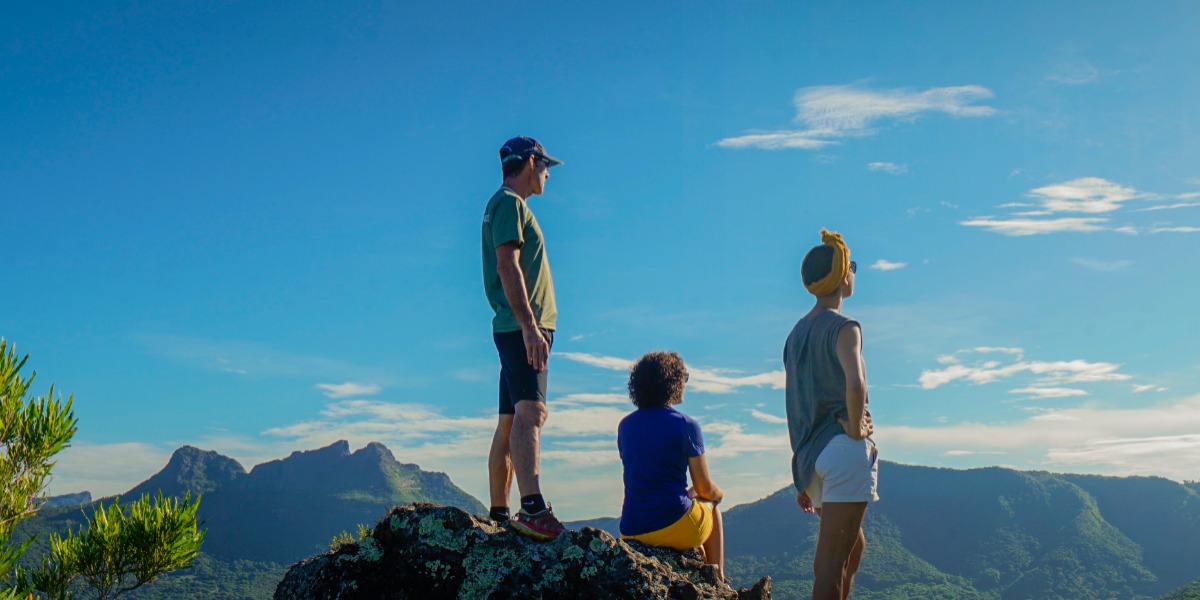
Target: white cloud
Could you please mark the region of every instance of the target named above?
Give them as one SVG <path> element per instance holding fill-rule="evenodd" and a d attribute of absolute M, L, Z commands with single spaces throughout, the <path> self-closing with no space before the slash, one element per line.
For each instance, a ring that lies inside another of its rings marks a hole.
<path fill-rule="evenodd" d="M 841 137 L 838 132 L 827 130 L 807 130 L 805 131 L 782 131 L 752 134 L 723 139 L 717 142 L 718 146 L 737 149 L 750 147 L 770 150 L 787 149 L 818 149 L 836 143 L 829 139 L 822 139 Z"/>
<path fill-rule="evenodd" d="M 1110 212 L 1120 209 L 1121 203 L 1133 199 L 1148 196 L 1131 187 L 1126 187 L 1098 177 L 1086 177 L 1030 190 L 1030 196 L 1036 199 L 1045 210 L 1052 212 L 1072 212 L 1093 214 Z"/>
<path fill-rule="evenodd" d="M 1010 236 L 1025 236 L 1069 232 L 1082 232 L 1087 233 L 1105 230 L 1101 224 L 1108 222 L 1103 218 L 1062 218 L 1043 220 L 1024 218 L 998 219 L 992 218 L 977 218 L 960 222 L 961 226 L 980 227 L 992 232 Z"/>
<path fill-rule="evenodd" d="M 1087 471 L 1115 475 L 1155 475 L 1181 479 L 1196 479 L 1195 465 L 1200 461 L 1200 414 L 1200 395 L 1172 403 L 1130 408 L 1087 406 L 1053 411 L 1018 421 L 992 424 L 970 423 L 926 427 L 877 425 L 875 436 L 881 448 L 890 448 L 889 458 L 903 461 L 914 455 L 926 456 L 930 453 L 945 455 L 948 451 L 1007 452 L 1009 464 L 1024 469 L 1050 469 L 1073 472 Z"/>
<path fill-rule="evenodd" d="M 330 398 L 338 399 L 357 396 L 367 396 L 376 394 L 381 390 L 380 386 L 372 384 L 363 384 L 352 382 L 346 382 L 341 384 L 317 384 L 316 388 L 322 390 L 324 395 Z"/>
<path fill-rule="evenodd" d="M 748 433 L 744 424 L 733 422 L 702 423 L 704 435 L 706 440 L 706 453 L 718 459 L 726 459 L 741 455 L 762 452 L 773 453 L 790 452 L 787 429 L 781 426 L 773 433 Z M 716 443 L 711 442 L 709 438 L 716 438 Z"/>
<path fill-rule="evenodd" d="M 1145 192 L 1098 177 L 1084 177 L 1032 189 L 1028 195 L 1035 203 L 1012 202 L 999 205 L 999 208 L 1034 208 L 1030 210 L 1013 211 L 1008 216 L 981 216 L 959 222 L 963 226 L 980 227 L 992 232 L 1012 236 L 1023 236 L 1069 232 L 1083 232 L 1088 233 L 1107 230 L 1136 236 L 1144 230 L 1130 224 L 1110 225 L 1110 219 L 1106 216 L 1123 210 L 1130 200 L 1152 201 L 1165 199 L 1163 195 Z M 1189 226 L 1172 226 L 1168 223 L 1146 230 L 1152 233 L 1178 232 L 1183 233 L 1200 232 L 1200 228 Z M 1168 210 L 1200 205 L 1200 203 L 1174 203 L 1127 210 L 1121 213 Z M 1062 213 L 1076 213 L 1076 215 L 1045 218 Z"/>
<path fill-rule="evenodd" d="M 741 387 L 769 387 L 773 389 L 783 389 L 785 382 L 783 370 L 774 371 L 751 375 L 737 375 L 725 369 L 706 369 L 688 365 L 689 377 L 687 389 L 691 391 L 719 394 L 730 393 Z M 628 372 L 635 361 L 621 358 L 583 353 L 561 353 L 557 355 L 572 361 L 601 368 Z"/>
<path fill-rule="evenodd" d="M 995 108 L 972 103 L 992 98 L 994 94 L 985 87 L 970 85 L 934 88 L 917 92 L 906 89 L 896 89 L 877 91 L 861 89 L 850 86 L 822 86 L 800 89 L 793 98 L 797 109 L 797 121 L 817 127 L 841 131 L 863 129 L 878 120 L 914 117 L 923 112 L 938 112 L 957 117 L 975 117 L 990 116 L 996 113 Z"/>
<path fill-rule="evenodd" d="M 238 340 L 218 340 L 180 336 L 142 335 L 136 340 L 153 353 L 173 361 L 202 369 L 259 376 L 274 376 L 298 378 L 348 378 L 377 381 L 385 384 L 395 379 L 395 374 L 384 370 L 363 367 L 335 359 L 317 356 L 296 355 L 261 343 Z"/>
<path fill-rule="evenodd" d="M 160 470 L 166 465 L 174 449 L 145 443 L 121 443 L 99 444 L 81 441 L 75 443 L 57 455 L 52 479 L 48 487 L 48 493 L 56 495 L 89 491 L 95 499 L 124 493 Z"/>
<path fill-rule="evenodd" d="M 870 171 L 879 172 L 884 172 L 895 175 L 907 173 L 908 169 L 906 165 L 899 164 L 888 162 L 872 162 L 867 165 L 867 167 Z"/>
<path fill-rule="evenodd" d="M 802 129 L 749 134 L 723 139 L 717 142 L 718 146 L 733 148 L 790 149 L 819 149 L 847 136 L 862 136 L 874 133 L 867 128 L 876 122 L 888 119 L 913 119 L 923 113 L 942 113 L 957 117 L 979 117 L 994 115 L 997 111 L 991 107 L 974 103 L 993 97 L 992 91 L 980 86 L 969 85 L 936 88 L 920 91 L 906 89 L 868 90 L 852 86 L 819 86 L 799 89 L 793 99 L 797 111 L 795 122 L 804 125 Z"/>
<path fill-rule="evenodd" d="M 1093 259 L 1079 258 L 1071 258 L 1072 262 L 1090 270 L 1104 272 L 1111 272 L 1125 269 L 1132 265 L 1134 261 L 1128 260 L 1106 261 Z"/>
<path fill-rule="evenodd" d="M 1083 396 L 1089 395 L 1087 391 L 1073 388 L 1049 387 L 1028 387 L 1026 388 L 1014 389 L 1009 391 L 1010 394 L 1020 394 L 1039 399 L 1061 398 Z"/>
<path fill-rule="evenodd" d="M 1004 455 L 1008 452 L 996 451 L 981 451 L 959 450 L 949 450 L 943 453 L 944 456 L 958 456 L 981 455 Z"/>
<path fill-rule="evenodd" d="M 1175 209 L 1186 208 L 1200 206 L 1200 203 L 1174 203 L 1176 204 L 1158 205 L 1134 210 L 1131 212 L 1140 212 L 1155 211 Z"/>
<path fill-rule="evenodd" d="M 582 404 L 591 404 L 633 406 L 628 395 L 615 393 L 574 393 L 551 399 L 555 406 L 574 406 Z"/>
<path fill-rule="evenodd" d="M 762 411 L 752 409 L 750 412 L 753 417 L 767 423 L 776 424 L 786 424 L 788 420 L 784 417 L 781 417 L 762 412 Z"/>
<path fill-rule="evenodd" d="M 572 361 L 592 366 L 611 370 L 624 371 L 628 371 L 632 368 L 634 361 L 628 359 L 584 353 L 572 352 L 554 353 L 554 354 Z"/>
<path fill-rule="evenodd" d="M 1039 377 L 1030 385 L 1016 389 L 1011 392 L 1042 398 L 1064 397 L 1082 395 L 1087 392 L 1060 387 L 1065 383 L 1090 383 L 1131 379 L 1130 375 L 1119 373 L 1120 365 L 1106 362 L 1091 362 L 1079 359 L 1067 361 L 1034 361 L 1025 359 L 1020 349 L 982 347 L 972 350 L 977 353 L 986 354 L 999 352 L 1014 356 L 1013 362 L 1006 364 L 996 360 L 977 360 L 970 364 L 961 364 L 957 356 L 971 351 L 960 351 L 948 357 L 939 357 L 938 362 L 946 366 L 939 369 L 923 370 L 918 380 L 923 389 L 935 389 L 955 381 L 965 381 L 977 385 L 981 385 L 1012 378 L 1020 374 L 1030 374 Z"/>
<path fill-rule="evenodd" d="M 1132 391 L 1135 393 L 1143 393 L 1149 391 L 1153 391 L 1162 392 L 1167 391 L 1167 388 L 1153 384 L 1134 384 L 1132 387 Z"/>
<path fill-rule="evenodd" d="M 879 259 L 869 267 L 872 269 L 883 271 L 889 271 L 901 269 L 909 264 L 905 262 L 893 262 L 883 259 Z"/>

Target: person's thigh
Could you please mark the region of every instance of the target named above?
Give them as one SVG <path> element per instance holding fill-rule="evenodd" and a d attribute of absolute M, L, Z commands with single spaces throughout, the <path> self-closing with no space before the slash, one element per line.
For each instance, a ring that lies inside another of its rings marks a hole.
<path fill-rule="evenodd" d="M 528 400 L 545 404 L 548 379 L 548 369 L 537 371 L 530 367 L 521 331 L 511 332 L 495 333 L 494 338 L 501 363 L 499 414 L 514 414 L 517 403 Z M 552 347 L 553 341 L 553 332 L 542 331 Z"/>
<path fill-rule="evenodd" d="M 845 563 L 858 540 L 867 506 L 867 502 L 833 502 L 825 501 L 820 512 L 820 524 L 816 554 L 816 562 L 819 569 L 828 560 L 835 565 Z"/>

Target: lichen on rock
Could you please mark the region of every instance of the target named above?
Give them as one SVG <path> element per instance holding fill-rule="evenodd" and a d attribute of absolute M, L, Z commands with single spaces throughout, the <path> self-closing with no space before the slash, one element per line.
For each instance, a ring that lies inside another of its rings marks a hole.
<path fill-rule="evenodd" d="M 344 599 L 523 599 L 607 598 L 637 600 L 645 598 L 770 599 L 770 578 L 764 577 L 749 589 L 735 590 L 715 580 L 711 567 L 706 569 L 697 551 L 681 552 L 617 539 L 607 532 L 586 527 L 579 531 L 567 531 L 555 541 L 535 542 L 456 508 L 421 503 L 397 507 L 383 518 L 368 537 L 325 554 L 296 563 L 277 587 L 275 600 Z"/>

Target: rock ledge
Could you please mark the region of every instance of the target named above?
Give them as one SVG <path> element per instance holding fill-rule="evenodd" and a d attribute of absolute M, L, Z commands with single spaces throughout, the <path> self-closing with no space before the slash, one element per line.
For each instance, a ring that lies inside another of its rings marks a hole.
<path fill-rule="evenodd" d="M 682 553 L 619 540 L 606 532 L 589 527 L 567 532 L 553 542 L 535 542 L 459 509 L 424 503 L 395 507 L 363 540 L 294 564 L 276 589 L 275 600 L 354 599 L 552 599 L 603 598 L 636 600 L 654 598 L 746 600 L 770 599 L 771 578 L 764 577 L 751 588 L 735 590 L 716 581 L 710 568 L 705 568 L 697 551 Z"/>

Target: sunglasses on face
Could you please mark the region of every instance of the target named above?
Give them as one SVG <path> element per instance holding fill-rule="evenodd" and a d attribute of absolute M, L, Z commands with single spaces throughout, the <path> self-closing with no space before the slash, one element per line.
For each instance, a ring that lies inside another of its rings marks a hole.
<path fill-rule="evenodd" d="M 855 273 L 856 275 L 857 269 L 857 263 L 854 261 L 850 261 L 849 265 L 849 269 L 851 273 Z"/>
<path fill-rule="evenodd" d="M 543 157 L 537 156 L 536 159 L 539 162 L 546 168 L 550 168 L 551 164 L 551 162 L 547 159 Z"/>

